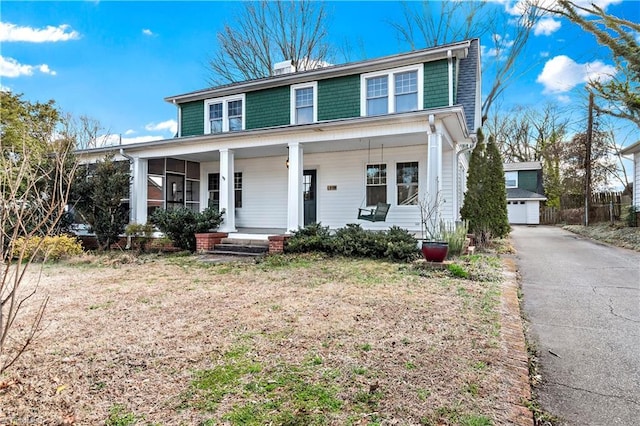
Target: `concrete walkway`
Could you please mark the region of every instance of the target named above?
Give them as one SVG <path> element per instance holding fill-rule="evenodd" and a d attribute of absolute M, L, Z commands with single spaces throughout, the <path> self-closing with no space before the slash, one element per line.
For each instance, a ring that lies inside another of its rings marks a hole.
<path fill-rule="evenodd" d="M 525 314 L 530 322 L 532 336 L 538 347 L 542 377 L 542 384 L 537 391 L 542 408 L 561 418 L 563 425 L 640 425 L 640 253 L 608 246 L 573 234 L 556 227 L 514 227 L 511 237 L 517 252 L 517 266 L 521 275 Z"/>

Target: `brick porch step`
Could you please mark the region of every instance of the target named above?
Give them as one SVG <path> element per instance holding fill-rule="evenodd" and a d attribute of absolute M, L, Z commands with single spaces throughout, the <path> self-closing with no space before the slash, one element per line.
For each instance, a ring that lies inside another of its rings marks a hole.
<path fill-rule="evenodd" d="M 262 240 L 252 240 L 240 239 L 224 238 L 220 244 L 215 244 L 213 250 L 209 251 L 209 253 L 214 254 L 242 256 L 259 256 L 267 254 L 269 250 L 269 245 L 268 241 Z"/>

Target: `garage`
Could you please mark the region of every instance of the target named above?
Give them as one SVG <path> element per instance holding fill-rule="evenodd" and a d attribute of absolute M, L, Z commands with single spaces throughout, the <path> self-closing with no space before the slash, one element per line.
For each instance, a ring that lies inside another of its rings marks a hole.
<path fill-rule="evenodd" d="M 514 224 L 527 224 L 527 207 L 524 201 L 508 201 L 507 204 L 508 217 L 509 223 Z"/>
<path fill-rule="evenodd" d="M 547 200 L 543 195 L 517 188 L 512 189 L 507 189 L 507 207 L 508 219 L 510 224 L 532 224 L 536 225 L 540 223 L 540 202 Z"/>

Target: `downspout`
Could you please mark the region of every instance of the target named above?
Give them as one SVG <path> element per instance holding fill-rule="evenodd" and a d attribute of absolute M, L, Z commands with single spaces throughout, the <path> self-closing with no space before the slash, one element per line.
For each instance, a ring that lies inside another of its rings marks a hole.
<path fill-rule="evenodd" d="M 119 151 L 120 155 L 127 159 L 130 164 L 130 170 L 132 173 L 134 158 L 124 152 L 124 148 L 120 148 Z M 136 206 L 136 195 L 134 189 L 133 191 L 130 185 L 130 206 Z M 127 242 L 125 248 L 127 250 L 131 249 L 131 236 L 127 234 Z M 130 221 L 131 219 L 131 212 L 130 214 Z"/>
<path fill-rule="evenodd" d="M 465 153 L 471 151 L 473 151 L 477 145 L 477 136 L 472 136 L 473 141 L 470 147 L 462 149 L 456 153 L 456 168 L 459 163 L 460 159 L 460 156 Z"/>

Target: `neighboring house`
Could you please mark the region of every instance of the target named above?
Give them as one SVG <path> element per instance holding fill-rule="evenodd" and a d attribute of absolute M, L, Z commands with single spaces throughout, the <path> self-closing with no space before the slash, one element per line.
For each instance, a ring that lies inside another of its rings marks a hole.
<path fill-rule="evenodd" d="M 621 150 L 622 155 L 626 156 L 633 155 L 633 205 L 640 208 L 640 141 L 639 141 Z"/>
<path fill-rule="evenodd" d="M 505 178 L 505 184 L 507 192 L 507 201 L 508 219 L 510 224 L 540 224 L 540 201 L 546 201 L 544 194 L 542 175 L 542 166 L 540 162 L 518 162 L 504 164 Z"/>
<path fill-rule="evenodd" d="M 122 145 L 116 159 L 129 159 L 132 169 L 131 220 L 143 224 L 155 209 L 185 206 L 199 211 L 211 204 L 226 212 L 220 232 L 285 233 L 316 221 L 333 229 L 357 222 L 369 229 L 386 229 L 393 224 L 416 232 L 420 229 L 419 200 L 433 199 L 438 192 L 443 202 L 439 218 L 450 222 L 458 219 L 466 184 L 469 152 L 476 140 L 475 131 L 481 124 L 481 77 L 479 40 L 474 39 L 426 49 L 370 60 L 247 81 L 169 97 L 164 100 L 176 105 L 179 128 L 174 139 Z M 390 203 L 385 222 L 358 221 L 358 208 Z M 98 160 L 114 146 L 80 152 L 86 162 Z"/>

